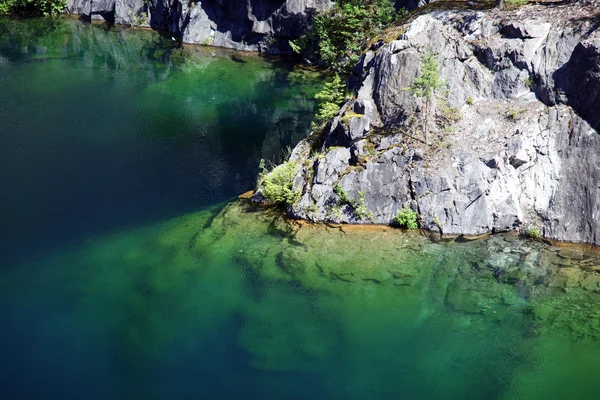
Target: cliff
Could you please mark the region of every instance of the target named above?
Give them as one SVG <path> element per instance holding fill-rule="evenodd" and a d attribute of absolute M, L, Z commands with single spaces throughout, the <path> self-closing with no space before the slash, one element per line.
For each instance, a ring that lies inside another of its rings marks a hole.
<path fill-rule="evenodd" d="M 300 198 L 287 209 L 293 217 L 317 221 L 391 224 L 400 209 L 407 206 L 418 213 L 420 227 L 453 235 L 473 235 L 536 227 L 545 238 L 600 244 L 600 36 L 596 31 L 599 19 L 597 8 L 555 4 L 551 6 L 531 5 L 512 12 L 486 11 L 437 11 L 421 15 L 387 33 L 394 40 L 377 42 L 364 55 L 356 68 L 357 80 L 353 98 L 344 105 L 322 133 L 314 133 L 295 148 L 290 161 L 300 167 L 292 186 Z M 422 134 L 424 105 L 408 90 L 420 73 L 423 54 L 435 53 L 444 87 L 436 96 L 426 144 Z"/>
<path fill-rule="evenodd" d="M 288 40 L 301 36 L 311 22 L 312 13 L 329 6 L 330 0 L 200 0 L 196 1 L 180 0 L 68 0 L 67 9 L 69 13 L 80 15 L 85 19 L 104 19 L 111 23 L 144 26 L 163 31 L 169 32 L 175 37 L 185 43 L 204 44 L 241 50 L 273 53 L 290 52 Z"/>

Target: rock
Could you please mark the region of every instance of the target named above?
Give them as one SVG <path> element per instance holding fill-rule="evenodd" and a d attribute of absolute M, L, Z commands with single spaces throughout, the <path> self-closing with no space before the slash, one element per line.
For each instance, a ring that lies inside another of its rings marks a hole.
<path fill-rule="evenodd" d="M 512 38 L 524 39 L 543 38 L 547 36 L 551 27 L 551 23 L 543 23 L 536 21 L 528 20 L 521 22 L 512 22 L 502 27 L 500 31 L 502 35 Z"/>
<path fill-rule="evenodd" d="M 409 23 L 401 37 L 365 54 L 357 66 L 356 99 L 346 103 L 332 120 L 323 138 L 324 166 L 319 166 L 315 183 L 303 182 L 303 207 L 317 206 L 317 212 L 309 214 L 316 220 L 331 220 L 331 209 L 339 216 L 335 221 L 358 223 L 390 223 L 401 208 L 407 204 L 419 213 L 421 227 L 448 235 L 477 235 L 510 231 L 525 227 L 536 227 L 546 238 L 600 244 L 600 137 L 597 131 L 600 124 L 600 41 L 593 36 L 584 38 L 576 28 L 552 26 L 541 19 L 531 20 L 509 15 L 503 23 L 491 13 L 467 11 L 441 11 L 418 16 Z M 423 104 L 408 90 L 421 71 L 421 56 L 431 51 L 435 53 L 447 95 L 445 104 L 437 98 L 430 127 L 429 143 L 425 144 L 421 132 Z M 522 262 L 528 273 L 537 276 L 551 265 L 553 257 L 545 253 L 534 259 L 499 260 L 497 267 L 504 276 L 511 263 Z M 313 165 L 316 159 L 303 149 L 294 153 L 301 164 Z M 337 185 L 347 194 L 350 204 L 341 205 L 335 191 Z M 340 153 L 340 146 L 348 151 L 337 166 L 332 165 Z M 575 260 L 560 259 L 566 269 L 572 268 Z M 294 216 L 304 215 L 297 207 Z M 359 206 L 363 217 L 355 212 Z"/>
<path fill-rule="evenodd" d="M 244 0 L 221 1 L 211 0 L 188 1 L 180 0 L 67 0 L 67 9 L 70 13 L 80 15 L 85 18 L 103 18 L 110 23 L 142 25 L 169 32 L 184 43 L 205 44 L 242 50 L 272 53 L 290 53 L 289 39 L 299 38 L 311 23 L 313 11 L 327 8 L 331 4 L 329 0 L 266 0 L 249 2 Z"/>
<path fill-rule="evenodd" d="M 600 113 L 597 112 L 600 108 L 600 39 L 590 42 L 581 42 L 574 49 L 569 61 L 552 75 L 556 84 L 556 90 L 560 95 L 559 100 L 571 106 L 596 130 L 600 129 Z"/>

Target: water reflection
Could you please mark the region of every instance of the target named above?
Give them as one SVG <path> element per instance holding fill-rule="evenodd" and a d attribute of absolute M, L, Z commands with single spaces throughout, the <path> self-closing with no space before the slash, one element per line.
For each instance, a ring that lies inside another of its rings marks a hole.
<path fill-rule="evenodd" d="M 66 19 L 41 19 L 37 20 L 0 20 L 0 56 L 7 67 L 0 76 L 0 118 L 3 122 L 0 134 L 0 183 L 6 196 L 0 197 L 0 251 L 13 256 L 72 243 L 102 232 L 181 214 L 223 201 L 253 187 L 260 159 L 279 161 L 284 150 L 306 136 L 313 114 L 314 94 L 320 84 L 314 73 L 298 69 L 284 60 L 265 60 L 258 56 L 202 47 L 182 47 L 150 30 L 111 30 Z"/>

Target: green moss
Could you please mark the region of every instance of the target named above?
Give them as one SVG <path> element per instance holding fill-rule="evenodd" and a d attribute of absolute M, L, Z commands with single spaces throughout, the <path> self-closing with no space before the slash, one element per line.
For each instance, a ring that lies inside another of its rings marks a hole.
<path fill-rule="evenodd" d="M 348 126 L 349 124 L 349 120 L 352 118 L 359 118 L 364 117 L 364 114 L 360 114 L 356 113 L 353 111 L 347 111 L 342 118 L 342 122 L 346 125 Z"/>

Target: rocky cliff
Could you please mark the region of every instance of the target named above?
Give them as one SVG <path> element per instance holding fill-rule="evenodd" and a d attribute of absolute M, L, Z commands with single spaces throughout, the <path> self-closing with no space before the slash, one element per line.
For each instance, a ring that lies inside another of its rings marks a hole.
<path fill-rule="evenodd" d="M 86 19 L 103 18 L 111 23 L 146 26 L 171 33 L 174 37 L 185 43 L 204 44 L 243 50 L 276 53 L 289 51 L 289 40 L 301 36 L 309 25 L 313 13 L 329 6 L 330 0 L 166 0 L 68 0 L 68 13 L 80 15 Z"/>
<path fill-rule="evenodd" d="M 474 235 L 534 227 L 546 238 L 600 244 L 600 93 L 600 37 L 595 30 L 600 20 L 594 8 L 576 10 L 571 5 L 525 6 L 515 12 L 481 11 L 439 11 L 419 16 L 403 26 L 396 27 L 391 41 L 377 43 L 365 53 L 356 69 L 358 77 L 353 99 L 347 102 L 322 133 L 314 133 L 294 149 L 291 161 L 301 167 L 294 181 L 294 189 L 302 196 L 288 211 L 295 217 L 317 221 L 390 224 L 402 207 L 407 206 L 418 212 L 420 227 L 446 234 Z M 437 93 L 427 141 L 423 137 L 423 102 L 416 99 L 408 89 L 420 72 L 422 56 L 432 51 L 437 59 L 445 88 Z"/>

